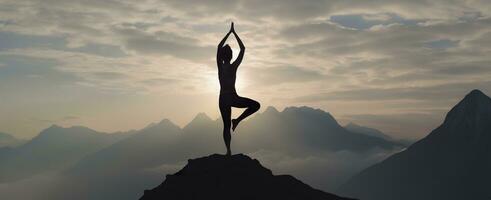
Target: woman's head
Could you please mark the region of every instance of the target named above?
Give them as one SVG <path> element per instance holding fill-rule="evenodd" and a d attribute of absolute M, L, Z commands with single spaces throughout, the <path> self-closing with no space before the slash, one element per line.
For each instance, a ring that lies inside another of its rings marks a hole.
<path fill-rule="evenodd" d="M 232 58 L 232 50 L 228 44 L 224 46 L 220 49 L 220 53 L 219 58 L 222 63 L 230 63 L 230 61 Z"/>

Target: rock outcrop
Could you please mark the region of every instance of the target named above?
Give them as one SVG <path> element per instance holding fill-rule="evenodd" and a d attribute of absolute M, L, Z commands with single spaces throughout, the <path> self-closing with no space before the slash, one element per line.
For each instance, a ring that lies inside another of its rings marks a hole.
<path fill-rule="evenodd" d="M 212 199 L 216 200 L 227 199 L 233 199 L 237 200 L 241 199 L 254 200 L 268 199 L 295 200 L 349 200 L 344 198 L 315 189 L 305 184 L 289 175 L 273 175 L 271 171 L 261 165 L 258 161 L 247 156 L 240 154 L 229 156 L 215 154 L 210 156 L 189 160 L 187 165 L 180 171 L 172 175 L 168 175 L 163 183 L 157 187 L 151 190 L 146 190 L 141 200 L 154 200 L 161 199 L 170 200 L 177 199 L 181 200 L 202 199 Z"/>

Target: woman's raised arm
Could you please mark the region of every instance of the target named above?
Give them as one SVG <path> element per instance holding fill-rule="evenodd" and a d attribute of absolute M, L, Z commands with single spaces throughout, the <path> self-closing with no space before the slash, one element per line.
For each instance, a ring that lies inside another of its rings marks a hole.
<path fill-rule="evenodd" d="M 233 28 L 233 23 L 232 21 L 232 25 L 230 30 L 224 37 L 220 42 L 217 47 L 216 61 L 218 65 L 220 61 L 219 60 L 220 51 L 222 48 L 225 42 L 231 33 Z"/>
<path fill-rule="evenodd" d="M 226 35 L 218 45 L 217 48 L 216 61 L 218 65 L 220 63 L 219 58 L 220 54 L 220 50 L 222 49 L 224 44 L 231 32 L 228 32 Z"/>
<path fill-rule="evenodd" d="M 231 30 L 235 37 L 238 42 L 240 49 L 240 50 L 239 54 L 237 58 L 233 63 L 234 66 L 238 67 L 242 61 L 242 60 L 244 56 L 245 51 L 245 47 L 243 43 L 233 27 L 233 25 Z"/>

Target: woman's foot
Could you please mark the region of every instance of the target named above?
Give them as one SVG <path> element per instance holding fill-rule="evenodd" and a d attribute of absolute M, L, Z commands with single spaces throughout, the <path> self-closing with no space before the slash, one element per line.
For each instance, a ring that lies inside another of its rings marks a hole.
<path fill-rule="evenodd" d="M 239 123 L 239 120 L 237 119 L 233 119 L 231 120 L 232 124 L 232 131 L 236 131 L 235 130 Z"/>
<path fill-rule="evenodd" d="M 226 156 L 231 156 L 231 151 L 229 150 L 227 150 Z"/>

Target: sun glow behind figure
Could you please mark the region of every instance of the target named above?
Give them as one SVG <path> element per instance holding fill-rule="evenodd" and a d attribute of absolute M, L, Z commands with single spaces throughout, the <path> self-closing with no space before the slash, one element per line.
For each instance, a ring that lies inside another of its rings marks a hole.
<path fill-rule="evenodd" d="M 211 92 L 218 93 L 220 91 L 220 87 L 218 79 L 216 77 L 216 73 L 214 70 L 214 73 L 208 74 L 206 77 L 207 83 L 207 87 L 210 91 Z"/>
<path fill-rule="evenodd" d="M 205 87 L 207 88 L 207 92 L 218 93 L 219 93 L 220 89 L 220 85 L 217 76 L 218 70 L 217 72 L 216 66 L 212 66 L 214 67 L 212 71 L 212 73 L 206 73 L 205 77 L 206 81 L 206 83 Z M 237 77 L 235 86 L 237 90 L 244 91 L 242 90 L 246 89 L 249 84 L 248 78 L 246 73 L 244 73 L 246 67 L 251 67 L 250 65 L 246 64 L 244 64 L 245 69 L 238 69 L 237 73 Z M 239 48 L 233 48 L 232 46 L 233 55 L 232 60 L 236 60 L 238 53 L 240 50 Z M 233 41 L 232 44 L 234 44 Z M 229 42 L 231 41 L 226 41 Z"/>
<path fill-rule="evenodd" d="M 213 77 L 213 75 L 207 75 L 206 78 L 207 81 L 206 86 L 210 92 L 213 92 L 218 93 L 220 90 L 220 86 L 215 73 Z M 236 84 L 236 89 L 239 90 L 243 91 L 246 87 L 247 88 L 248 83 L 246 75 L 240 72 L 238 72 L 238 75 L 243 77 L 237 77 Z"/>

